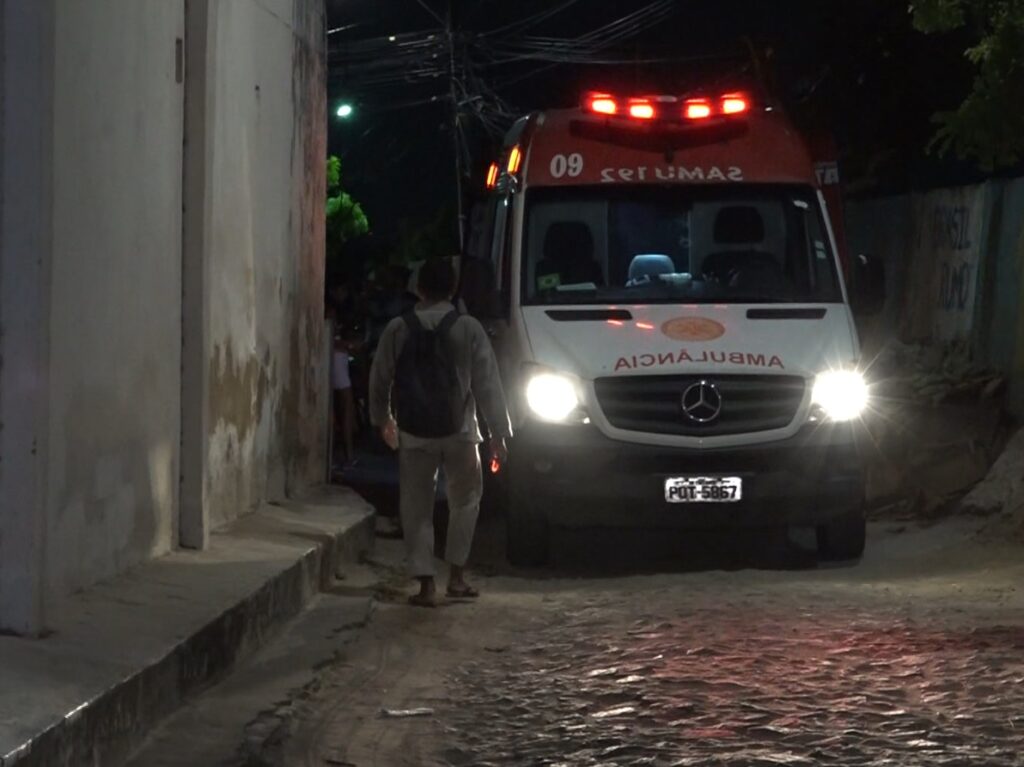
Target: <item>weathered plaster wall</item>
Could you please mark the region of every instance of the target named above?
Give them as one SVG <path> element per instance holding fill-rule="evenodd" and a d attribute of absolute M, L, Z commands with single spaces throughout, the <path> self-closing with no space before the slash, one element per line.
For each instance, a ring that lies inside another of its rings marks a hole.
<path fill-rule="evenodd" d="M 322 480 L 326 445 L 326 340 L 322 318 L 324 167 L 326 128 L 324 14 L 321 0 L 0 0 L 0 493 L 0 628 L 32 633 L 41 630 L 54 600 L 176 546 L 185 516 L 190 522 L 186 545 L 202 547 L 213 524 L 232 519 L 260 503 Z M 191 135 L 185 152 L 184 75 L 189 86 Z M 190 502 L 185 510 L 179 480 L 184 474 Z"/>
<path fill-rule="evenodd" d="M 285 410 L 281 417 L 287 437 L 285 442 L 287 479 L 289 493 L 324 481 L 328 443 L 329 381 L 327 360 L 330 351 L 324 317 L 325 219 L 324 202 L 326 195 L 325 160 L 327 153 L 326 56 L 324 3 L 319 0 L 295 0 L 296 28 L 302 30 L 302 44 L 296 46 L 292 58 L 292 90 L 298 122 L 292 144 L 292 216 L 297 225 L 293 227 L 292 238 L 295 255 L 296 289 L 289 324 L 289 344 L 298 351 L 285 386 Z"/>
<path fill-rule="evenodd" d="M 209 195 L 211 229 L 208 257 L 208 452 L 205 496 L 212 525 L 222 524 L 260 504 L 323 477 L 322 401 L 323 267 L 323 169 L 326 126 L 323 0 L 223 0 L 211 6 L 212 99 L 207 123 L 212 183 Z"/>
<path fill-rule="evenodd" d="M 943 314 L 958 315 L 959 339 L 968 344 L 974 361 L 1002 372 L 1008 377 L 1007 407 L 1016 418 L 1024 417 L 1024 266 L 1024 179 L 990 179 L 985 185 L 938 190 L 922 194 L 853 201 L 846 206 L 849 237 L 853 253 L 866 252 L 882 257 L 886 264 L 889 296 L 885 313 L 871 320 L 868 353 L 895 335 L 906 341 L 947 341 L 949 324 L 934 323 L 933 317 Z M 960 263 L 955 272 L 946 265 Z"/>
<path fill-rule="evenodd" d="M 35 635 L 44 628 L 46 537 L 45 514 L 48 387 L 49 277 L 51 251 L 53 10 L 54 0 L 26 3 L 15 0 L 0 0 L 0 629 Z"/>
<path fill-rule="evenodd" d="M 63 0 L 55 5 L 53 238 L 50 331 L 50 427 L 47 501 L 49 586 L 55 594 L 64 594 L 109 576 L 142 559 L 169 550 L 174 540 L 180 431 L 182 86 L 177 80 L 176 41 L 183 36 L 184 3 L 161 0 Z"/>
<path fill-rule="evenodd" d="M 984 310 L 978 340 L 982 359 L 990 365 L 1006 373 L 1009 380 L 1007 403 L 1009 409 L 1017 418 L 1024 418 L 1024 303 L 1024 179 L 1019 178 L 990 182 L 992 189 L 989 234 L 987 241 L 985 291 L 980 297 Z"/>

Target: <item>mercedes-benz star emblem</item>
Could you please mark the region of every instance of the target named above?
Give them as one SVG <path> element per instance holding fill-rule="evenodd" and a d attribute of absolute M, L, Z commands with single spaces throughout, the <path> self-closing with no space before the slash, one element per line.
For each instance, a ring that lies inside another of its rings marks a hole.
<path fill-rule="evenodd" d="M 687 418 L 694 422 L 704 424 L 714 421 L 721 414 L 722 399 L 717 387 L 704 379 L 687 387 L 682 396 L 682 409 Z"/>

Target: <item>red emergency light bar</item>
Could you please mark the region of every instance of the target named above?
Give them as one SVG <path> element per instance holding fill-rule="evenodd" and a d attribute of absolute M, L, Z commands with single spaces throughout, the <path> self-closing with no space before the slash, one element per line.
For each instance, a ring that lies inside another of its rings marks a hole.
<path fill-rule="evenodd" d="M 730 93 L 721 97 L 720 104 L 721 113 L 725 115 L 729 115 L 745 113 L 750 110 L 750 100 L 745 94 L 739 93 Z"/>
<path fill-rule="evenodd" d="M 601 92 L 587 93 L 583 101 L 584 111 L 603 116 L 620 116 L 639 121 L 670 120 L 700 121 L 715 117 L 735 117 L 748 113 L 751 108 L 751 99 L 747 94 L 739 92 L 726 93 L 716 98 L 706 97 L 681 99 L 671 96 L 619 98 L 612 94 Z M 677 106 L 681 100 L 682 106 L 681 111 Z"/>
<path fill-rule="evenodd" d="M 609 94 L 595 93 L 589 95 L 587 101 L 587 107 L 589 111 L 599 114 L 612 115 L 617 114 L 619 109 L 617 100 Z"/>
<path fill-rule="evenodd" d="M 712 116 L 713 112 L 710 100 L 706 99 L 689 99 L 684 104 L 683 111 L 683 115 L 686 119 L 693 120 L 697 120 L 706 119 Z"/>
<path fill-rule="evenodd" d="M 642 98 L 629 99 L 628 106 L 628 113 L 629 117 L 640 120 L 651 120 L 655 118 L 657 114 L 656 108 L 650 99 Z"/>

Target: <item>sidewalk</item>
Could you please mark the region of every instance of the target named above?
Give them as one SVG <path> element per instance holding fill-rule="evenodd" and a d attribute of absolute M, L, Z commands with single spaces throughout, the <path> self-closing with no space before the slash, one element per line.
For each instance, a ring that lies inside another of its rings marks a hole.
<path fill-rule="evenodd" d="M 330 583 L 339 564 L 354 561 L 373 544 L 373 510 L 357 494 L 344 488 L 329 487 L 300 500 L 262 508 L 213 536 L 208 551 L 177 551 L 68 599 L 51 618 L 52 635 L 38 641 L 0 636 L 0 766 L 114 764 L 121 762 L 156 723 L 174 711 L 187 696 L 224 674 L 238 660 L 260 645 L 277 624 L 297 614 L 315 593 Z"/>

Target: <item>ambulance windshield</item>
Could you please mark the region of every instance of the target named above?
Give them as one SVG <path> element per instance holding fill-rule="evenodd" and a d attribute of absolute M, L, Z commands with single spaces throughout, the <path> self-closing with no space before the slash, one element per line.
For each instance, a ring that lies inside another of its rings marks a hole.
<path fill-rule="evenodd" d="M 618 187 L 533 189 L 527 195 L 527 229 L 524 244 L 523 299 L 526 304 L 759 303 L 833 303 L 842 301 L 835 261 L 815 193 L 808 187 L 786 187 L 761 185 L 648 187 L 622 185 Z"/>

